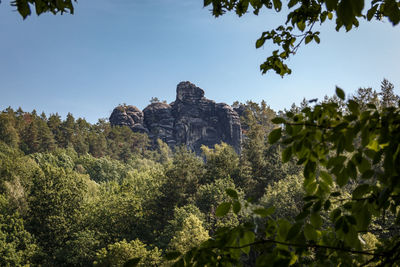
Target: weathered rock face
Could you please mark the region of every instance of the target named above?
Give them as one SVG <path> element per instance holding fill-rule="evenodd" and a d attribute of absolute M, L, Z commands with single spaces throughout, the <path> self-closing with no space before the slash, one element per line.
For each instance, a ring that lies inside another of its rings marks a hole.
<path fill-rule="evenodd" d="M 149 131 L 149 136 L 152 140 L 156 140 L 158 138 L 162 140 L 172 147 L 176 144 L 176 140 L 174 138 L 174 118 L 172 115 L 171 110 L 172 110 L 171 106 L 165 103 L 152 103 L 143 110 L 145 118 L 144 125 Z"/>
<path fill-rule="evenodd" d="M 123 106 L 119 106 L 114 109 L 109 119 L 111 125 L 126 126 L 130 127 L 134 132 L 147 133 L 147 129 L 143 126 L 143 112 L 135 106 L 130 105 L 126 106 L 125 105 Z"/>
<path fill-rule="evenodd" d="M 239 116 L 230 106 L 224 103 L 217 103 L 204 97 L 204 91 L 200 88 L 189 82 L 181 82 L 177 87 L 177 94 L 176 99 L 172 104 L 160 103 L 153 103 L 144 109 L 142 114 L 137 108 L 130 106 L 120 106 L 115 108 L 110 118 L 111 125 L 128 125 L 133 131 L 140 132 L 146 132 L 153 141 L 159 138 L 172 147 L 183 144 L 197 153 L 201 153 L 200 146 L 205 145 L 211 147 L 218 143 L 225 142 L 231 145 L 235 148 L 236 152 L 240 153 L 241 133 L 241 128 Z"/>

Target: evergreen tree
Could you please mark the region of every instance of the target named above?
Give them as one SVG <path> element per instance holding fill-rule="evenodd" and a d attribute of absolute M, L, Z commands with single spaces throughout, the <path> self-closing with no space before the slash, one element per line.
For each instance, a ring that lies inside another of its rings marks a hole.
<path fill-rule="evenodd" d="M 56 114 L 51 114 L 48 119 L 47 123 L 49 128 L 53 134 L 54 137 L 57 145 L 59 147 L 61 147 L 60 143 L 61 143 L 62 138 L 61 127 L 61 123 L 62 123 L 60 115 L 59 116 L 57 112 Z"/>
<path fill-rule="evenodd" d="M 73 147 L 74 140 L 75 136 L 75 120 L 72 114 L 70 113 L 68 113 L 65 121 L 62 122 L 60 129 L 62 134 L 61 138 L 62 138 L 59 143 L 60 146 L 64 148 L 66 148 L 70 146 Z"/>
<path fill-rule="evenodd" d="M 37 123 L 38 133 L 38 137 L 40 145 L 39 150 L 41 152 L 46 152 L 53 151 L 56 147 L 56 143 L 52 132 L 48 126 L 47 122 L 43 119 L 39 119 L 36 123 Z"/>
<path fill-rule="evenodd" d="M 399 104 L 400 99 L 398 95 L 395 95 L 394 90 L 394 85 L 391 83 L 386 79 L 384 79 L 381 83 L 381 91 L 379 94 L 381 98 L 381 106 L 382 108 L 393 107 L 397 107 Z"/>
<path fill-rule="evenodd" d="M 15 128 L 15 120 L 12 116 L 12 115 L 2 112 L 0 115 L 0 140 L 13 147 L 18 147 L 19 143 L 19 135 L 16 129 Z"/>
<path fill-rule="evenodd" d="M 363 110 L 367 109 L 367 104 L 373 104 L 378 107 L 379 107 L 379 95 L 376 91 L 369 87 L 370 88 L 359 88 L 356 93 L 352 98 L 355 101 L 360 105 L 360 109 Z"/>
<path fill-rule="evenodd" d="M 36 116 L 35 116 L 31 114 L 30 117 L 30 121 L 25 130 L 23 134 L 23 143 L 21 149 L 26 153 L 34 153 L 39 151 L 40 149 L 40 144 L 39 131 L 38 126 L 36 122 Z"/>

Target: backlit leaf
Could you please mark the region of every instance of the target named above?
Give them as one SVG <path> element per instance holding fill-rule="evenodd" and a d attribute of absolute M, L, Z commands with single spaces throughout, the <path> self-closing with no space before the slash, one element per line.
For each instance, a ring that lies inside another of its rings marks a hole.
<path fill-rule="evenodd" d="M 231 207 L 231 203 L 229 202 L 225 202 L 223 203 L 222 203 L 217 207 L 216 212 L 216 216 L 220 217 L 224 216 L 229 212 Z"/>

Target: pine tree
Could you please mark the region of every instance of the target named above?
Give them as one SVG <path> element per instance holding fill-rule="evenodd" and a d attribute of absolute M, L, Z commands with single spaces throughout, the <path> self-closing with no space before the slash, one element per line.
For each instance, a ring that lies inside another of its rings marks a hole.
<path fill-rule="evenodd" d="M 391 107 L 391 106 L 394 107 L 398 106 L 399 104 L 400 99 L 398 95 L 395 95 L 394 90 L 394 85 L 391 83 L 386 79 L 384 79 L 381 83 L 381 91 L 379 94 L 379 95 L 381 98 L 381 104 L 382 108 Z"/>
<path fill-rule="evenodd" d="M 0 116 L 0 140 L 13 147 L 17 147 L 19 143 L 19 136 L 17 131 L 15 128 L 15 120 L 12 116 L 12 115 L 5 113 L 1 113 Z"/>

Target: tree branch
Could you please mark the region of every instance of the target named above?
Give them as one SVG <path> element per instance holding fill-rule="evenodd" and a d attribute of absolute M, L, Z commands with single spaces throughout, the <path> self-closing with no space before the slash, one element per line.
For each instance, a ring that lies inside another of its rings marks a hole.
<path fill-rule="evenodd" d="M 327 249 L 335 250 L 340 251 L 346 252 L 354 254 L 383 257 L 387 256 L 387 253 L 376 253 L 370 252 L 374 250 L 355 250 L 342 247 L 336 247 L 323 245 L 311 244 L 300 244 L 290 243 L 278 241 L 271 239 L 265 239 L 263 240 L 255 241 L 255 242 L 240 246 L 225 247 L 225 248 L 230 249 L 240 249 L 251 246 L 270 243 L 278 244 L 296 247 L 305 248 Z"/>

